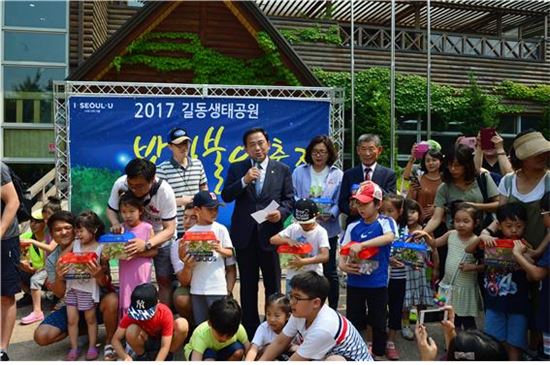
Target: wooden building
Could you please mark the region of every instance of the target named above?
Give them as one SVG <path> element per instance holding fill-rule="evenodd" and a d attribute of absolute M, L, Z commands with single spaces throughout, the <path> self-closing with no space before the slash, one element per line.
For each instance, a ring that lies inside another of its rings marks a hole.
<path fill-rule="evenodd" d="M 259 32 L 265 32 L 276 45 L 284 66 L 294 74 L 301 85 L 308 86 L 320 86 L 319 82 L 290 46 L 253 2 L 211 1 L 159 1 L 148 3 L 113 32 L 114 28 L 109 21 L 113 19 L 121 19 L 117 13 L 131 15 L 119 3 L 98 2 L 89 3 L 85 2 L 72 3 L 72 8 L 77 8 L 76 17 L 71 18 L 71 24 L 77 27 L 76 32 L 71 31 L 72 39 L 76 38 L 75 46 L 83 43 L 84 47 L 71 47 L 71 64 L 76 64 L 76 68 L 67 76 L 69 80 L 123 81 L 156 82 L 193 83 L 195 74 L 191 70 L 159 72 L 147 64 L 133 64 L 129 67 L 114 68 L 113 59 L 128 54 L 128 48 L 136 39 L 149 34 L 196 34 L 202 47 L 218 52 L 224 56 L 244 60 L 250 60 L 263 56 L 265 52 L 261 47 L 257 39 Z M 193 55 L 181 50 L 165 50 L 161 52 L 144 52 L 148 54 L 159 54 L 166 57 L 181 58 L 188 58 Z M 158 42 L 172 42 L 176 44 L 187 41 L 179 38 L 175 40 L 161 36 Z M 288 84 L 283 80 L 277 80 L 276 84 Z M 86 6 L 91 7 L 91 12 L 83 11 Z M 82 38 L 82 43 L 77 40 Z"/>
<path fill-rule="evenodd" d="M 202 46 L 229 57 L 245 60 L 263 55 L 255 35 L 260 31 L 266 32 L 276 45 L 283 63 L 302 85 L 320 85 L 311 70 L 316 67 L 329 71 L 350 71 L 351 5 L 350 0 L 310 1 L 301 0 L 209 1 L 67 1 L 56 2 L 66 4 L 64 13 L 67 19 L 64 25 L 53 27 L 51 34 L 66 34 L 66 60 L 39 64 L 48 69 L 65 66 L 65 76 L 72 80 L 97 80 L 163 82 L 192 82 L 196 76 L 192 71 L 161 72 L 143 64 L 123 65 L 118 71 L 114 62 L 115 57 L 128 55 L 128 46 L 143 34 L 154 32 L 197 33 Z M 460 88 L 466 86 L 470 71 L 475 74 L 480 85 L 488 89 L 506 79 L 527 85 L 550 84 L 550 40 L 548 33 L 550 2 L 535 0 L 431 0 L 431 80 Z M 52 93 L 46 88 L 39 94 L 17 89 L 4 94 L 5 118 L 1 128 L 4 144 L 1 156 L 11 163 L 28 164 L 52 166 L 53 161 L 53 142 L 52 107 L 47 105 Z M 391 10 L 389 0 L 356 0 L 354 9 L 355 69 L 361 70 L 375 66 L 390 67 L 390 30 Z M 427 76 L 427 1 L 407 1 L 396 1 L 396 70 L 400 72 Z M 537 124 L 541 117 L 542 105 L 525 101 L 525 113 L 521 115 L 503 115 L 501 125 L 508 139 L 521 130 Z M 281 37 L 281 30 L 313 29 L 337 30 L 338 43 L 304 41 L 291 45 Z M 400 141 L 407 145 L 414 140 L 422 138 L 422 121 L 407 120 L 402 122 L 416 125 L 399 125 Z M 6 46 L 3 59 L 3 74 L 12 65 L 6 56 Z M 8 20 L 8 4 L 26 3 L 7 1 L 1 5 Z M 454 136 L 456 131 L 441 131 L 441 138 Z M 51 4 L 47 2 L 30 3 L 37 8 Z M 5 21 L 3 26 L 4 40 L 10 29 Z M 15 24 L 14 32 L 22 32 L 21 24 Z M 31 32 L 45 33 L 44 27 Z M 60 80 L 55 73 L 49 80 Z M 274 84 L 289 84 L 282 79 Z"/>

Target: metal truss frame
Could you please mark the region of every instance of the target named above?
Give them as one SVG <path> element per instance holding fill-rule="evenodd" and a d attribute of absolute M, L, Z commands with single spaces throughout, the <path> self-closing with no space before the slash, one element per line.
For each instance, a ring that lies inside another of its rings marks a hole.
<path fill-rule="evenodd" d="M 69 140 L 70 131 L 68 102 L 70 96 L 177 96 L 202 98 L 206 97 L 210 98 L 223 97 L 235 98 L 280 99 L 310 101 L 330 101 L 330 136 L 333 141 L 338 152 L 338 158 L 334 165 L 343 168 L 344 146 L 344 90 L 340 88 L 267 86 L 245 86 L 223 85 L 193 84 L 159 83 L 107 82 L 83 81 L 64 81 L 62 82 L 54 82 L 53 96 L 54 100 L 54 123 L 56 148 L 55 152 L 56 186 L 62 199 L 69 199 L 71 190 Z"/>

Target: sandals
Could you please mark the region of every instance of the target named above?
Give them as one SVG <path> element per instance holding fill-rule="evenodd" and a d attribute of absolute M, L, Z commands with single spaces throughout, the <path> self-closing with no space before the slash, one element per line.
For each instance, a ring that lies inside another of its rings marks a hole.
<path fill-rule="evenodd" d="M 99 357 L 99 353 L 96 347 L 92 347 L 90 348 L 89 348 L 86 354 L 86 357 L 85 357 L 87 361 L 91 361 L 95 360 Z"/>
<path fill-rule="evenodd" d="M 117 355 L 112 345 L 110 344 L 104 346 L 104 361 L 113 361 L 117 359 Z"/>
<path fill-rule="evenodd" d="M 80 355 L 80 351 L 77 347 L 77 349 L 71 349 L 68 353 L 65 358 L 66 361 L 77 361 Z"/>

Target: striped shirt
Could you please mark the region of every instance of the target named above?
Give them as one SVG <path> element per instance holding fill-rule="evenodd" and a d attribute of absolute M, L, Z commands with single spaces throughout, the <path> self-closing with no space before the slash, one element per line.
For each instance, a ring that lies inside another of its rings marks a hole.
<path fill-rule="evenodd" d="M 207 179 L 202 162 L 199 160 L 188 157 L 188 163 L 187 167 L 181 166 L 173 157 L 168 160 L 161 163 L 157 168 L 157 178 L 167 181 L 174 191 L 176 198 L 179 198 L 186 195 L 194 195 L 200 190 L 200 186 L 207 183 Z M 177 231 L 179 237 L 183 232 L 183 220 L 184 206 L 178 206 L 177 209 Z"/>
<path fill-rule="evenodd" d="M 339 355 L 350 361 L 372 361 L 372 358 L 364 341 L 359 333 L 348 319 L 326 305 L 323 306 L 309 327 L 306 328 L 306 319 L 296 317 L 292 315 L 283 329 L 283 334 L 288 337 L 293 337 L 299 345 L 297 352 L 301 357 L 314 360 L 323 360 L 329 356 L 334 355 Z"/>

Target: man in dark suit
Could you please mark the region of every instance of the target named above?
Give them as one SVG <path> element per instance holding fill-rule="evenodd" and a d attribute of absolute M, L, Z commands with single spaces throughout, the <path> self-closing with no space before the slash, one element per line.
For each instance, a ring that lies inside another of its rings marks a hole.
<path fill-rule="evenodd" d="M 282 230 L 284 221 L 291 212 L 293 203 L 293 189 L 290 170 L 288 166 L 274 160 L 270 160 L 267 155 L 270 147 L 267 133 L 262 128 L 253 128 L 245 133 L 243 137 L 243 143 L 249 159 L 232 164 L 229 169 L 222 193 L 222 197 L 225 202 L 236 201 L 231 221 L 230 235 L 236 252 L 240 281 L 240 293 L 243 316 L 242 323 L 251 339 L 260 323 L 258 311 L 258 294 L 259 268 L 262 272 L 266 297 L 280 291 L 281 274 L 279 260 L 274 246 L 270 245 L 269 239 Z M 250 214 L 268 206 L 274 199 L 280 206 L 275 210 L 267 214 L 267 220 L 259 225 Z"/>
<path fill-rule="evenodd" d="M 377 160 L 383 150 L 379 136 L 372 134 L 363 134 L 358 139 L 356 149 L 357 154 L 360 158 L 361 164 L 345 171 L 342 182 L 339 199 L 339 206 L 340 212 L 344 213 L 348 216 L 346 222 L 348 224 L 356 220 L 360 217 L 357 211 L 354 207 L 350 207 L 350 198 L 360 183 L 366 180 L 371 180 L 380 186 L 384 193 L 396 193 L 396 176 L 394 171 L 377 163 Z"/>

